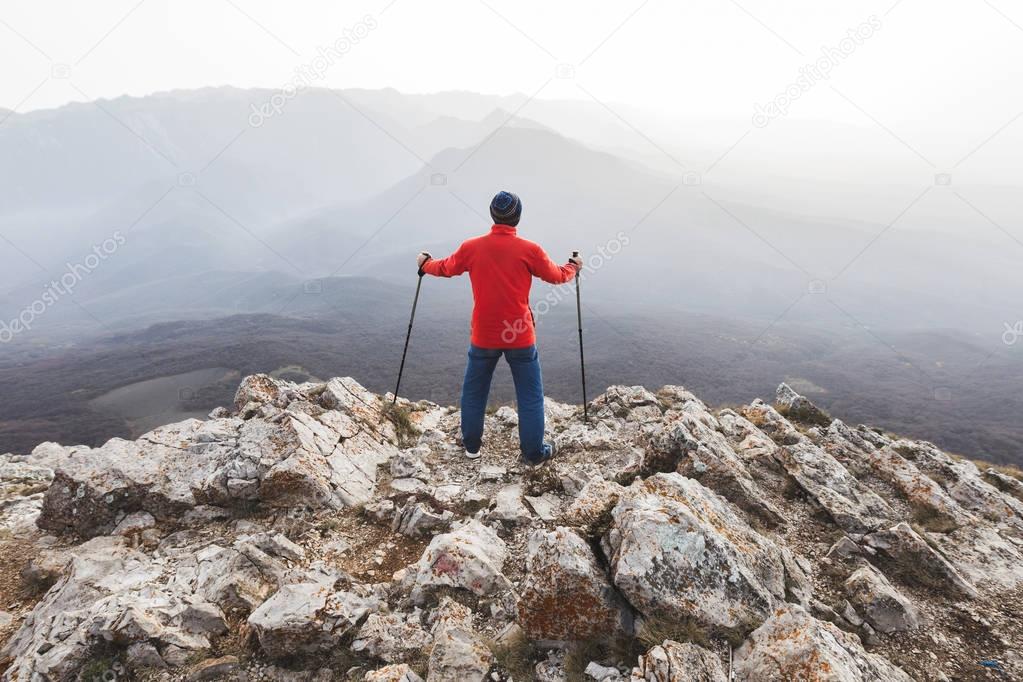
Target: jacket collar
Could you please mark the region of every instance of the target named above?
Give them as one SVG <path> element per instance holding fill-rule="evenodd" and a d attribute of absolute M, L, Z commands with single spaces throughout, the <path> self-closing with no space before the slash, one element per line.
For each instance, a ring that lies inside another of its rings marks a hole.
<path fill-rule="evenodd" d="M 508 225 L 502 224 L 494 224 L 491 229 L 491 234 L 497 234 L 516 235 L 517 231 L 516 227 Z"/>

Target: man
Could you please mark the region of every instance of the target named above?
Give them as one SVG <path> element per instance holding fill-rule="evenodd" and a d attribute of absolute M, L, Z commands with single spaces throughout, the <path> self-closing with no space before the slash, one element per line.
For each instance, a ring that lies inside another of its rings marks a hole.
<path fill-rule="evenodd" d="M 521 217 L 522 205 L 518 195 L 503 191 L 494 196 L 490 209 L 494 224 L 488 234 L 467 240 L 451 255 L 437 261 L 424 251 L 417 258 L 421 273 L 450 278 L 469 272 L 474 299 L 471 328 L 471 339 L 461 398 L 461 426 L 463 443 L 468 459 L 480 457 L 486 407 L 493 372 L 502 354 L 511 368 L 518 406 L 518 425 L 522 457 L 530 465 L 544 464 L 553 454 L 553 445 L 544 442 L 544 396 L 539 358 L 535 343 L 535 324 L 529 305 L 529 295 L 533 276 L 553 284 L 561 284 L 572 280 L 582 266 L 582 261 L 576 256 L 560 267 L 552 261 L 540 246 L 517 236 L 516 227 Z"/>

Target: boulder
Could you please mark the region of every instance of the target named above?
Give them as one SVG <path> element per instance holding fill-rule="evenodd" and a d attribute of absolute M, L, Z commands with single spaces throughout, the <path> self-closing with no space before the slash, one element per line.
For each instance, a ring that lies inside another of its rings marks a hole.
<path fill-rule="evenodd" d="M 973 598 L 979 596 L 976 588 L 964 579 L 954 567 L 906 523 L 900 523 L 887 530 L 875 532 L 864 537 L 864 543 L 881 554 L 898 574 L 905 580 L 918 584 L 943 590 L 950 590 L 958 595 Z"/>
<path fill-rule="evenodd" d="M 392 531 L 404 535 L 414 537 L 433 534 L 447 529 L 450 525 L 454 515 L 451 511 L 445 510 L 441 512 L 436 512 L 429 506 L 423 503 L 418 503 L 409 498 L 404 506 L 396 511 L 392 523 Z"/>
<path fill-rule="evenodd" d="M 652 442 L 652 447 L 661 451 L 667 459 L 677 463 L 677 471 L 685 476 L 696 479 L 742 509 L 758 517 L 767 525 L 778 525 L 784 521 L 782 513 L 768 498 L 751 476 L 743 461 L 731 447 L 724 435 L 717 430 L 718 426 L 716 419 L 706 410 L 692 408 L 668 426 Z"/>
<path fill-rule="evenodd" d="M 488 521 L 495 521 L 513 525 L 527 523 L 531 520 L 531 515 L 523 500 L 523 486 L 519 484 L 512 484 L 501 489 L 494 498 L 494 504 L 487 516 Z"/>
<path fill-rule="evenodd" d="M 967 460 L 957 460 L 927 442 L 900 440 L 890 446 L 915 464 L 919 468 L 941 484 L 951 497 L 963 507 L 997 523 L 1009 523 L 1023 529 L 1023 502 L 1003 492 L 993 485 L 985 481 L 976 465 Z"/>
<path fill-rule="evenodd" d="M 831 455 L 807 440 L 803 439 L 796 443 L 784 446 L 775 451 L 775 456 L 788 473 L 810 497 L 826 511 L 840 528 L 850 533 L 864 533 L 882 527 L 894 519 L 895 513 L 884 500 L 861 483 L 840 463 Z"/>
<path fill-rule="evenodd" d="M 843 584 L 850 602 L 870 625 L 877 631 L 887 633 L 915 630 L 920 626 L 921 619 L 917 608 L 893 586 L 877 569 L 870 565 L 865 565 L 854 572 Z"/>
<path fill-rule="evenodd" d="M 238 427 L 238 420 L 215 420 L 207 423 L 191 419 L 154 430 L 135 441 L 114 438 L 99 448 L 74 447 L 66 449 L 66 455 L 55 470 L 53 483 L 47 490 L 37 524 L 44 529 L 59 532 L 72 531 L 85 538 L 111 533 L 123 514 L 144 511 L 159 519 L 174 520 L 197 503 L 191 491 L 192 481 L 210 473 L 230 446 L 226 441 L 214 443 L 220 435 L 229 440 Z M 192 443 L 203 442 L 202 446 L 190 445 L 185 449 L 176 446 L 181 442 Z"/>
<path fill-rule="evenodd" d="M 776 602 L 785 598 L 785 571 L 780 549 L 770 540 L 751 529 L 725 501 L 695 481 L 675 473 L 658 475 L 632 483 L 612 513 L 614 523 L 607 537 L 613 582 L 636 609 L 646 618 L 671 622 L 686 621 L 715 632 L 742 636 L 767 618 Z"/>
<path fill-rule="evenodd" d="M 412 599 L 417 603 L 423 603 L 434 589 L 447 587 L 464 590 L 478 596 L 489 594 L 508 588 L 510 584 L 501 571 L 507 555 L 506 545 L 492 529 L 475 520 L 470 520 L 457 526 L 450 532 L 434 537 L 417 563 L 410 567 L 408 574 Z"/>
<path fill-rule="evenodd" d="M 247 622 L 253 629 L 264 652 L 271 658 L 284 658 L 298 654 L 311 654 L 328 652 L 339 646 L 342 638 L 349 632 L 368 614 L 382 607 L 381 601 L 375 597 L 349 592 L 333 592 L 330 587 L 321 583 L 298 583 L 283 586 L 250 615 Z"/>
<path fill-rule="evenodd" d="M 47 459 L 57 462 L 53 483 L 46 493 L 38 523 L 41 528 L 62 532 L 72 530 L 86 538 L 110 532 L 123 514 L 142 511 L 160 520 L 177 520 L 197 504 L 227 507 L 257 500 L 280 506 L 309 506 L 337 508 L 367 503 L 375 490 L 376 469 L 397 453 L 395 429 L 380 417 L 379 400 L 351 379 L 335 379 L 324 385 L 297 385 L 260 375 L 246 378 L 238 394 L 244 405 L 241 416 L 198 421 L 193 419 L 155 429 L 133 442 L 115 438 L 98 448 L 65 448 L 59 455 L 51 453 Z"/>
<path fill-rule="evenodd" d="M 432 640 L 429 632 L 421 627 L 418 612 L 414 614 L 396 613 L 371 613 L 356 634 L 351 646 L 352 650 L 358 653 L 368 655 L 389 663 L 394 663 L 414 657 L 417 652 L 427 649 Z"/>
<path fill-rule="evenodd" d="M 50 589 L 0 651 L 0 659 L 9 661 L 5 679 L 72 679 L 90 657 L 95 647 L 105 642 L 128 648 L 137 643 L 147 643 L 157 649 L 157 658 L 137 647 L 132 651 L 159 668 L 158 657 L 170 664 L 176 651 L 191 656 L 210 647 L 207 633 L 195 628 L 184 615 L 189 606 L 213 608 L 186 578 L 178 581 L 176 573 L 163 562 L 128 547 L 121 537 L 99 537 L 66 551 L 66 567 L 54 586 Z"/>
<path fill-rule="evenodd" d="M 1018 500 L 1023 501 L 1023 480 L 1012 476 L 1007 475 L 993 468 L 987 468 L 984 473 L 984 478 L 990 483 L 1004 493 L 1010 494 Z"/>
<path fill-rule="evenodd" d="M 859 546 L 847 536 L 841 536 L 829 549 L 821 563 L 825 571 L 833 575 L 846 577 L 867 563 L 867 559 Z"/>
<path fill-rule="evenodd" d="M 393 478 L 417 478 L 427 482 L 430 478 L 430 468 L 423 459 L 430 450 L 424 446 L 420 446 L 411 449 L 398 451 L 390 462 L 390 471 Z"/>
<path fill-rule="evenodd" d="M 517 607 L 519 624 L 530 639 L 559 640 L 585 640 L 605 638 L 632 633 L 632 618 L 628 607 L 616 592 L 587 542 L 575 532 L 560 526 L 551 532 L 536 531 L 530 536 L 525 578 Z"/>
<path fill-rule="evenodd" d="M 434 612 L 432 629 L 433 643 L 429 658 L 427 682 L 446 682 L 456 680 L 463 682 L 482 682 L 487 678 L 494 656 L 472 628 L 472 615 L 468 608 L 445 598 Z"/>
<path fill-rule="evenodd" d="M 772 616 L 750 635 L 749 639 L 736 651 L 734 660 L 736 677 L 740 682 L 763 682 L 769 680 L 829 680 L 854 682 L 913 682 L 906 673 L 883 657 L 866 652 L 855 635 L 844 632 L 832 624 L 814 618 L 798 606 L 788 606 L 777 610 Z"/>
<path fill-rule="evenodd" d="M 681 643 L 666 639 L 662 644 L 653 647 L 639 658 L 637 666 L 632 671 L 631 679 L 635 682 L 729 682 L 728 677 L 718 657 L 710 651 L 698 645 L 689 642 Z"/>
<path fill-rule="evenodd" d="M 832 421 L 829 415 L 815 405 L 807 398 L 799 394 L 786 384 L 782 382 L 776 390 L 776 402 L 780 407 L 782 412 L 788 419 L 810 425 L 828 427 Z"/>
<path fill-rule="evenodd" d="M 867 459 L 878 475 L 899 490 L 913 508 L 920 522 L 931 530 L 947 532 L 973 521 L 974 517 L 968 513 L 935 482 L 902 456 L 891 445 L 883 448 L 871 450 L 867 455 Z"/>
<path fill-rule="evenodd" d="M 567 525 L 581 528 L 587 535 L 599 535 L 604 533 L 611 524 L 611 511 L 617 504 L 622 494 L 626 489 L 617 483 L 605 480 L 599 477 L 595 477 L 587 481 L 566 511 L 562 514 L 562 522 Z"/>

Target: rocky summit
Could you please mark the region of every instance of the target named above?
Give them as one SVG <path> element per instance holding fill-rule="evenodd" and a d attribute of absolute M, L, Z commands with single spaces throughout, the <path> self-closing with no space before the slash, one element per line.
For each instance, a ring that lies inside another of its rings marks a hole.
<path fill-rule="evenodd" d="M 518 461 L 516 412 L 505 406 L 489 416 L 482 458 L 468 461 L 457 440 L 459 415 L 454 408 L 375 395 L 348 377 L 299 385 L 257 374 L 243 380 L 232 406 L 215 409 L 208 418 L 162 426 L 133 441 L 114 438 L 99 448 L 43 443 L 29 454 L 0 456 L 0 674 L 5 682 L 90 680 L 411 681 L 594 680 L 606 682 L 926 681 L 1023 679 L 1023 482 L 922 443 L 835 419 L 784 384 L 773 401 L 714 411 L 682 387 L 611 387 L 590 404 L 587 423 L 580 407 L 546 401 L 549 436 L 558 446 L 555 460 L 535 470 Z"/>

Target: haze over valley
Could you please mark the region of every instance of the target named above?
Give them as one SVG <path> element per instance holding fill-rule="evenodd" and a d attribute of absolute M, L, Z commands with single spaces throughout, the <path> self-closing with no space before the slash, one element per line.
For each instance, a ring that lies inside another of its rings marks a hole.
<path fill-rule="evenodd" d="M 821 406 L 976 458 L 1023 463 L 1019 346 L 1011 344 L 1021 288 L 1018 189 L 983 174 L 956 176 L 952 185 L 877 128 L 777 120 L 764 130 L 737 121 L 708 124 L 592 102 L 453 92 L 411 96 L 392 90 L 304 90 L 274 117 L 253 116 L 275 91 L 221 87 L 120 98 L 13 115 L 0 127 L 0 181 L 6 189 L 0 224 L 0 318 L 6 324 L 0 372 L 10 398 L 0 408 L 0 450 L 24 451 L 44 439 L 97 444 L 114 435 L 137 435 L 163 418 L 193 416 L 228 401 L 238 375 L 283 370 L 324 377 L 350 373 L 376 392 L 392 389 L 415 282 L 414 254 L 423 249 L 442 256 L 489 227 L 488 198 L 503 187 L 524 197 L 521 234 L 540 243 L 559 261 L 578 248 L 588 260 L 582 285 L 591 385 L 681 383 L 722 404 L 770 392 L 781 379 L 797 385 Z M 425 281 L 404 390 L 409 397 L 451 403 L 457 399 L 470 307 L 468 280 Z M 579 401 L 573 290 L 534 286 L 548 392 L 561 400 Z M 510 380 L 501 374 L 494 399 L 511 401 Z M 986 170 L 1002 163 L 994 149 L 983 149 Z M 1009 128 L 999 142 L 1019 145 L 1021 132 Z"/>

